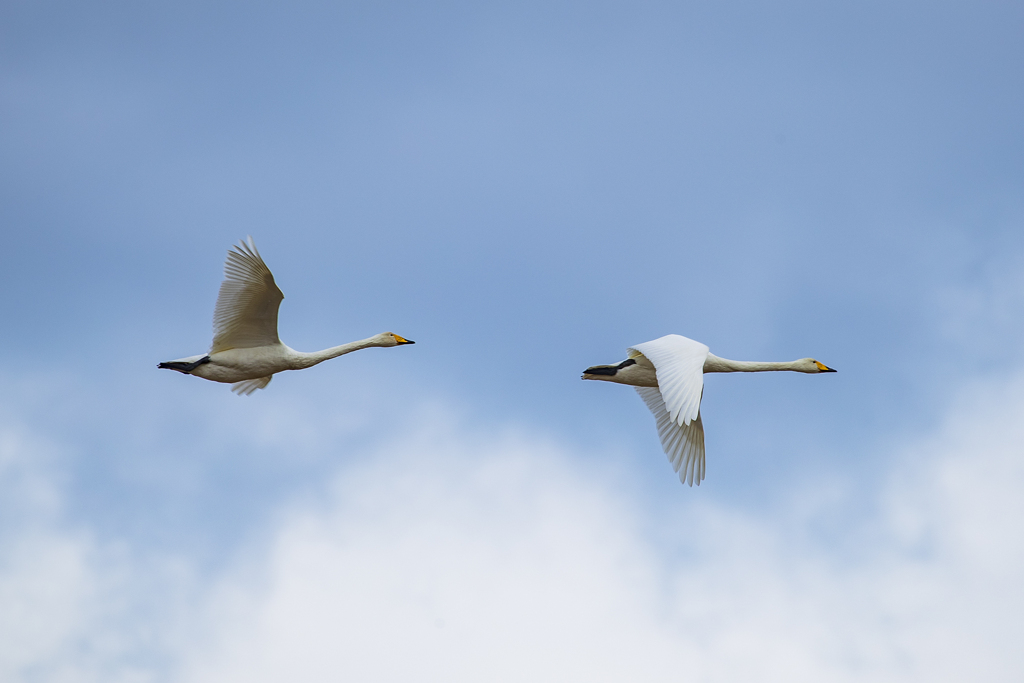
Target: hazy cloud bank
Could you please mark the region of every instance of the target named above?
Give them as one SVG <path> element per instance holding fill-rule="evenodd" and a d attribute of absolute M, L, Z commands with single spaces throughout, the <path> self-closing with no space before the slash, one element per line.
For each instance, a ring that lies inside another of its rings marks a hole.
<path fill-rule="evenodd" d="M 14 423 L 3 426 L 0 478 L 8 517 L 0 561 L 0 678 L 15 681 L 545 680 L 856 681 L 1017 680 L 1024 669 L 1021 641 L 1024 499 L 1024 377 L 966 389 L 936 433 L 893 450 L 890 470 L 879 472 L 876 488 L 845 493 L 872 497 L 874 514 L 821 525 L 843 503 L 812 489 L 795 492 L 790 507 L 759 517 L 715 501 L 706 489 L 679 489 L 678 502 L 665 508 L 624 491 L 618 471 L 536 435 L 475 433 L 438 414 L 368 448 L 368 456 L 339 469 L 324 485 L 279 509 L 269 526 L 213 576 L 199 576 L 186 557 L 157 557 L 101 535 L 101 530 L 67 525 L 60 512 L 59 449 Z"/>

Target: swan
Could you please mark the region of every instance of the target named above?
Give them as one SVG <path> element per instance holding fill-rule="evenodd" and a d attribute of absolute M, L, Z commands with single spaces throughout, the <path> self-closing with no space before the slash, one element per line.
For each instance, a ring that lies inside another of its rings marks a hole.
<path fill-rule="evenodd" d="M 634 386 L 654 416 L 662 446 L 681 482 L 697 486 L 705 477 L 705 459 L 704 436 L 700 410 L 703 388 L 703 373 L 791 371 L 812 374 L 837 372 L 810 357 L 788 362 L 753 362 L 729 360 L 712 355 L 706 345 L 680 335 L 671 334 L 629 348 L 627 359 L 617 364 L 592 366 L 584 371 L 581 379 L 606 381 Z"/>
<path fill-rule="evenodd" d="M 284 296 L 258 252 L 251 236 L 228 252 L 224 268 L 225 278 L 220 287 L 213 318 L 214 336 L 210 353 L 159 363 L 158 368 L 172 370 L 217 382 L 232 384 L 231 390 L 239 395 L 248 395 L 267 386 L 276 372 L 308 368 L 330 359 L 361 349 L 373 347 L 391 347 L 415 343 L 394 333 L 385 332 L 369 338 L 311 353 L 296 351 L 279 341 L 277 328 L 278 310 Z"/>

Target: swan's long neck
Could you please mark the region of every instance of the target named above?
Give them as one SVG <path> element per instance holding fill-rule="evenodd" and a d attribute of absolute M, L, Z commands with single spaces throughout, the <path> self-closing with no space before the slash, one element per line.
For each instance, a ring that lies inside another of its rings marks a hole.
<path fill-rule="evenodd" d="M 799 361 L 779 362 L 762 362 L 738 361 L 721 358 L 709 353 L 702 368 L 704 373 L 752 372 L 785 371 L 803 371 L 797 367 Z"/>
<path fill-rule="evenodd" d="M 297 359 L 297 369 L 311 367 L 324 361 L 332 359 L 342 355 L 367 348 L 383 345 L 377 337 L 372 337 L 367 339 L 361 340 L 311 353 L 301 352 L 295 351 Z"/>

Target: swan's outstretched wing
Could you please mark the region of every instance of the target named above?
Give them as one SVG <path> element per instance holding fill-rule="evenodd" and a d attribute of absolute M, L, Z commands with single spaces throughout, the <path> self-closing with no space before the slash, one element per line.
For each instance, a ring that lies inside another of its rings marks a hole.
<path fill-rule="evenodd" d="M 259 389 L 263 389 L 269 384 L 272 379 L 272 374 L 265 377 L 237 382 L 232 384 L 231 391 L 239 395 L 248 395 Z"/>
<path fill-rule="evenodd" d="M 234 348 L 247 348 L 270 345 L 279 343 L 277 324 L 279 306 L 284 297 L 255 247 L 251 237 L 229 251 L 225 265 L 225 278 L 221 285 L 214 313 L 214 336 L 211 354 Z"/>
<path fill-rule="evenodd" d="M 655 417 L 660 440 L 673 468 L 678 474 L 680 481 L 691 486 L 696 482 L 698 486 L 705 476 L 705 458 L 704 435 L 700 413 L 687 425 L 680 425 L 670 417 L 660 391 L 652 387 L 635 387 L 637 391 Z"/>
<path fill-rule="evenodd" d="M 680 426 L 686 426 L 698 418 L 703 388 L 703 367 L 710 349 L 703 344 L 679 335 L 671 334 L 655 340 L 636 345 L 630 349 L 641 353 L 652 362 L 655 367 L 660 392 L 670 418 Z"/>

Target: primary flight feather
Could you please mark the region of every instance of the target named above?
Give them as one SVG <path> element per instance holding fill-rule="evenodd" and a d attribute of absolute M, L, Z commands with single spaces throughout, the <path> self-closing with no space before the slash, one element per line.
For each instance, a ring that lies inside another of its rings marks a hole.
<path fill-rule="evenodd" d="M 329 359 L 364 348 L 375 347 L 390 347 L 415 343 L 389 331 L 366 339 L 312 353 L 298 352 L 279 341 L 277 329 L 278 311 L 284 296 L 250 238 L 229 251 L 224 269 L 225 278 L 221 285 L 214 313 L 214 339 L 209 353 L 161 363 L 157 367 L 196 376 L 213 381 L 232 384 L 232 391 L 244 396 L 266 387 L 277 372 L 307 368 Z"/>
<path fill-rule="evenodd" d="M 703 391 L 703 377 L 705 373 L 732 372 L 792 371 L 813 374 L 836 371 L 811 358 L 787 362 L 752 362 L 723 359 L 711 354 L 707 346 L 680 335 L 670 334 L 655 340 L 636 345 L 628 350 L 628 359 L 614 365 L 593 366 L 584 371 L 582 379 L 607 381 L 634 386 L 655 417 L 659 436 L 664 450 L 681 481 L 690 485 L 699 484 L 705 477 L 704 435 L 700 407 Z"/>

